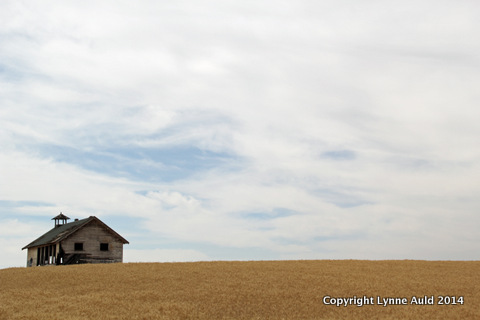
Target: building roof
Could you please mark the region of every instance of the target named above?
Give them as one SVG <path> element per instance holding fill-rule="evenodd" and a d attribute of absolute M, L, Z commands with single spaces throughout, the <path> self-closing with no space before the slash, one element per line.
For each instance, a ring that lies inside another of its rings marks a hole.
<path fill-rule="evenodd" d="M 70 219 L 70 218 L 66 216 L 62 213 L 60 213 L 60 214 L 50 220 L 66 220 Z"/>
<path fill-rule="evenodd" d="M 121 236 L 95 216 L 89 216 L 91 217 L 60 225 L 58 225 L 29 244 L 22 248 L 22 250 L 28 248 L 47 245 L 55 244 L 65 239 L 77 231 L 81 229 L 93 221 L 99 222 L 108 232 L 112 234 L 120 240 L 123 244 L 128 244 L 129 242 Z"/>

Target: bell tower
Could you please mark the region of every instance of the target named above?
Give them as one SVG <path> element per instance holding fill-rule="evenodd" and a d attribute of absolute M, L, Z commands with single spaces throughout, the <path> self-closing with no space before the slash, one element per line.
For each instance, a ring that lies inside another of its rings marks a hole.
<path fill-rule="evenodd" d="M 66 216 L 62 213 L 60 213 L 60 214 L 53 218 L 51 219 L 54 220 L 55 220 L 55 227 L 58 227 L 63 225 L 67 223 L 67 219 L 68 221 L 70 218 Z"/>

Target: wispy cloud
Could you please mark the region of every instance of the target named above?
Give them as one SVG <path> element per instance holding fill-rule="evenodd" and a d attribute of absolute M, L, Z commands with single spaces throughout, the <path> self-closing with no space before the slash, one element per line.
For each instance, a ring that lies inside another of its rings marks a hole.
<path fill-rule="evenodd" d="M 187 259 L 240 259 L 283 258 L 389 258 L 474 259 L 478 248 L 478 207 L 480 153 L 477 144 L 480 136 L 478 98 L 479 5 L 468 1 L 450 3 L 404 1 L 395 3 L 342 1 L 337 3 L 296 1 L 227 3 L 215 0 L 162 3 L 144 0 L 134 4 L 124 1 L 1 2 L 0 11 L 0 220 L 31 226 L 62 211 L 77 217 L 96 215 L 106 220 L 132 243 L 129 248 L 134 258 L 172 255 Z M 20 234 L 0 233 L 4 243 L 39 236 L 28 227 L 18 227 Z M 16 264 L 23 263 L 24 255 L 20 250 L 11 256 Z"/>

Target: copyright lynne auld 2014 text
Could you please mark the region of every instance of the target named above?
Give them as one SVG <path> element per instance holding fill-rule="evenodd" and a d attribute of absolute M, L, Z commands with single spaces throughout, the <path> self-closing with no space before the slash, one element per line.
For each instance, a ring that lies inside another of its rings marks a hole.
<path fill-rule="evenodd" d="M 327 295 L 322 300 L 325 305 L 331 305 L 339 307 L 343 306 L 346 307 L 350 305 L 360 307 L 367 305 L 380 305 L 385 307 L 393 305 L 464 305 L 464 296 L 433 296 L 435 295 L 427 296 L 413 296 L 409 298 L 405 297 L 385 297 L 377 296 L 376 299 L 372 296 L 365 296 L 359 297 L 355 296 L 351 297 L 334 297 Z"/>

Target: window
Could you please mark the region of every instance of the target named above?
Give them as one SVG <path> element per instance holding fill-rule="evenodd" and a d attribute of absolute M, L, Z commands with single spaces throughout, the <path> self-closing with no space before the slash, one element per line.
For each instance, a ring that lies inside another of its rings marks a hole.
<path fill-rule="evenodd" d="M 100 243 L 100 251 L 107 251 L 109 250 L 109 246 L 108 243 Z"/>
<path fill-rule="evenodd" d="M 83 251 L 83 243 L 75 243 L 74 246 L 74 250 L 77 251 Z"/>

